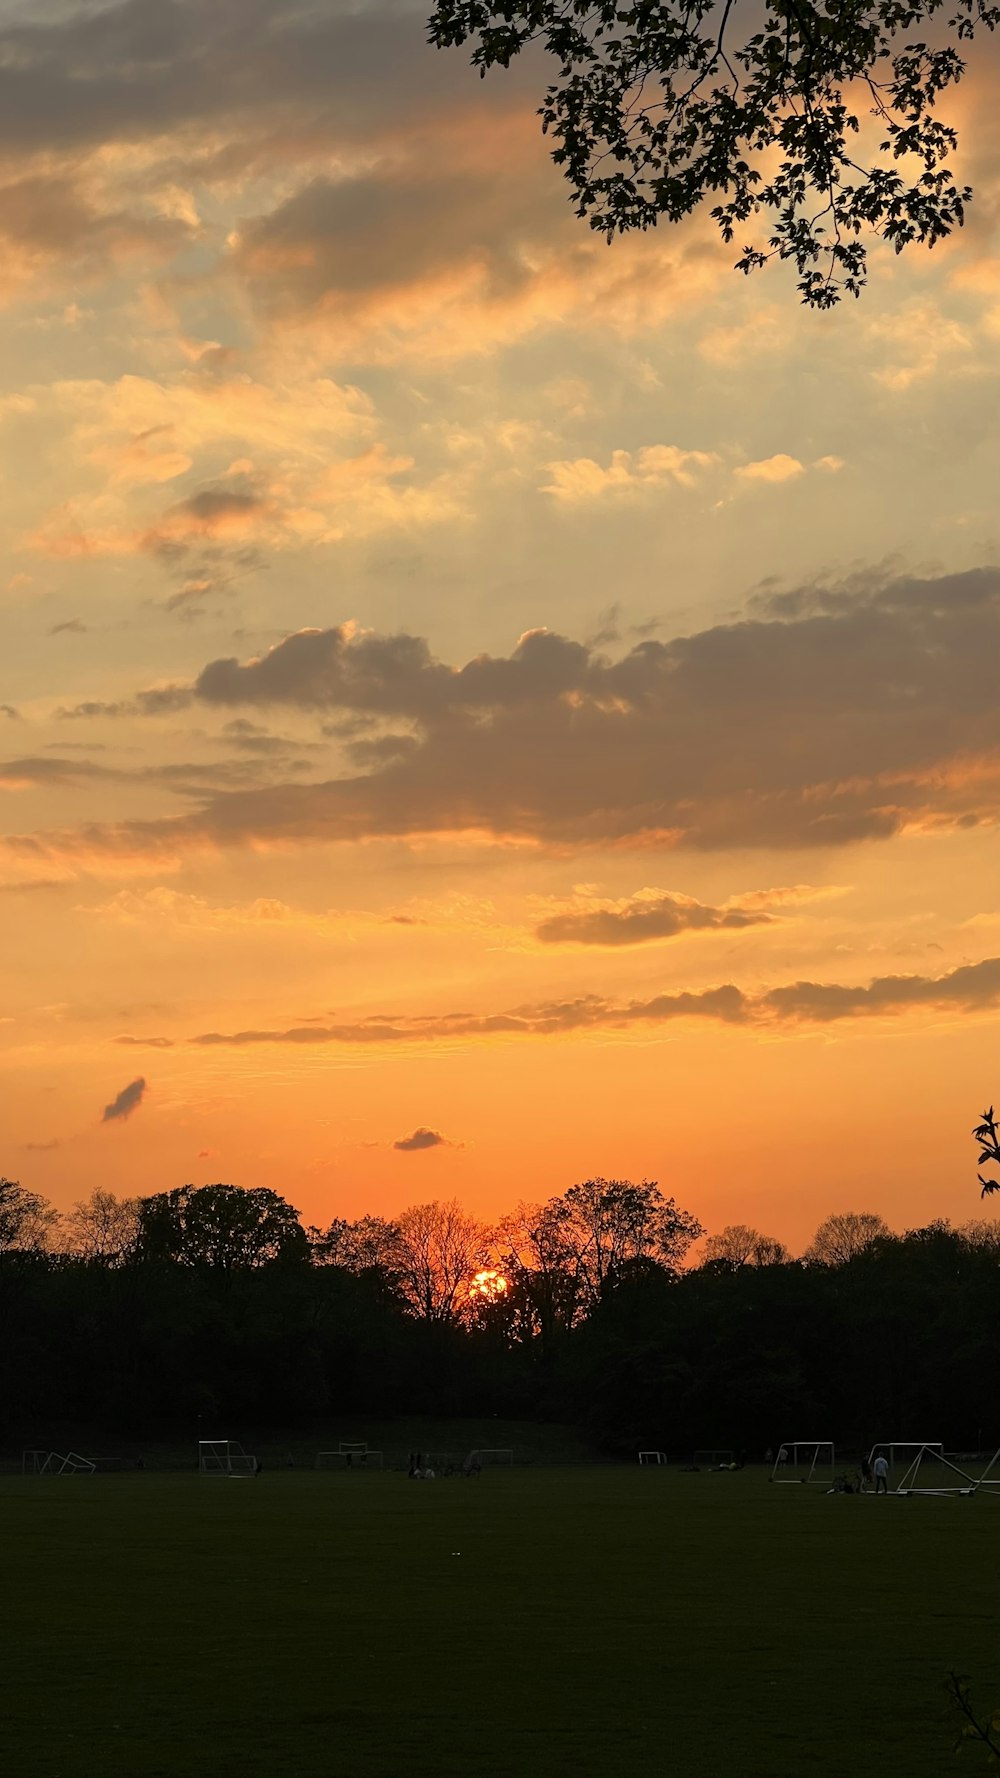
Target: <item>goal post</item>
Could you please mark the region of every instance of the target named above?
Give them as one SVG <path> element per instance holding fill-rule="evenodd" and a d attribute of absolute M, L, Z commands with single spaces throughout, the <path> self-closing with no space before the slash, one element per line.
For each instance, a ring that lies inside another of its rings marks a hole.
<path fill-rule="evenodd" d="M 939 1443 L 919 1447 L 894 1492 L 901 1496 L 969 1497 L 975 1493 L 979 1483 L 944 1453 Z"/>
<path fill-rule="evenodd" d="M 259 1466 L 257 1457 L 245 1452 L 240 1441 L 228 1439 L 198 1441 L 199 1473 L 204 1476 L 222 1476 L 231 1479 L 256 1478 Z"/>
<path fill-rule="evenodd" d="M 364 1441 L 341 1441 L 336 1449 L 318 1452 L 315 1461 L 315 1469 L 320 1470 L 379 1469 L 383 1468 L 383 1452 L 370 1449 Z"/>
<path fill-rule="evenodd" d="M 638 1451 L 638 1460 L 640 1465 L 664 1465 L 667 1461 L 666 1454 L 660 1450 L 646 1449 Z"/>
<path fill-rule="evenodd" d="M 783 1484 L 831 1486 L 834 1480 L 835 1464 L 835 1447 L 832 1440 L 783 1440 L 779 1445 L 770 1481 Z"/>
<path fill-rule="evenodd" d="M 912 1463 L 914 1456 L 920 1453 L 932 1454 L 939 1457 L 943 1455 L 943 1441 L 897 1441 L 880 1441 L 873 1446 L 869 1454 L 869 1461 L 872 1465 L 879 1456 L 885 1456 L 890 1466 L 890 1471 L 901 1463 L 908 1466 Z"/>
<path fill-rule="evenodd" d="M 734 1461 L 734 1453 L 732 1449 L 722 1448 L 704 1448 L 695 1450 L 692 1461 L 694 1468 L 699 1470 L 704 1468 L 711 1470 L 731 1466 Z"/>
<path fill-rule="evenodd" d="M 977 1480 L 977 1487 L 983 1488 L 989 1491 L 1000 1489 L 1000 1449 L 994 1454 Z"/>

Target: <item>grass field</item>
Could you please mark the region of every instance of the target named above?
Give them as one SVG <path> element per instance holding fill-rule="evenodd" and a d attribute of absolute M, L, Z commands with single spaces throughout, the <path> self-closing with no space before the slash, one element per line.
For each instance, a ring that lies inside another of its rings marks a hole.
<path fill-rule="evenodd" d="M 640 1467 L 486 1472 L 480 1482 L 410 1483 L 402 1474 L 265 1473 L 257 1483 L 147 1475 L 1 1480 L 5 1651 L 0 1667 L 0 1771 L 27 1778 L 264 1778 L 425 1774 L 448 1778 L 654 1773 L 687 1778 L 791 1778 L 799 1773 L 926 1778 L 957 1768 L 941 1681 L 951 1665 L 978 1677 L 984 1702 L 1000 1701 L 1000 1497 L 965 1500 L 828 1497 L 821 1490 L 770 1487 L 763 1474 L 693 1475 Z M 968 1749 L 956 1770 L 984 1770 L 981 1754 Z"/>

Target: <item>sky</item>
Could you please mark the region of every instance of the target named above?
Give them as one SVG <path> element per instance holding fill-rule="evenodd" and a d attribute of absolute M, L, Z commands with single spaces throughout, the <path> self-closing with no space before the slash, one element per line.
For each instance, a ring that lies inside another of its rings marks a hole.
<path fill-rule="evenodd" d="M 828 315 L 803 311 L 783 267 L 742 278 L 704 217 L 608 245 L 578 220 L 535 117 L 546 73 L 537 61 L 479 81 L 463 52 L 428 48 L 421 8 L 311 0 L 135 0 L 104 6 L 0 2 L 0 1047 L 3 1059 L 0 1170 L 66 1208 L 98 1187 L 129 1194 L 218 1181 L 275 1188 L 315 1223 L 454 1196 L 484 1218 L 596 1175 L 652 1179 L 711 1228 L 748 1221 L 799 1249 L 829 1211 L 876 1210 L 897 1228 L 978 1213 L 972 1123 L 1000 1090 L 996 1037 L 1000 986 L 1000 526 L 1000 129 L 991 51 L 979 51 L 951 106 L 976 198 L 963 233 L 933 253 L 872 254 L 870 289 Z"/>

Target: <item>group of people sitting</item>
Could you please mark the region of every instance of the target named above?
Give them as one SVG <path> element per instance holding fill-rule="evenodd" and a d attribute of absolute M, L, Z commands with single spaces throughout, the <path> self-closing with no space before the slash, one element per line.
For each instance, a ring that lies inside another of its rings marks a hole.
<path fill-rule="evenodd" d="M 883 1451 L 879 1451 L 873 1461 L 867 1456 L 862 1456 L 856 1470 L 852 1476 L 844 1475 L 838 1476 L 829 1492 L 833 1493 L 864 1494 L 872 1491 L 876 1494 L 888 1494 L 889 1462 Z"/>
<path fill-rule="evenodd" d="M 444 1468 L 445 1476 L 460 1475 L 467 1479 L 479 1479 L 481 1472 L 481 1464 L 478 1452 L 472 1450 L 461 1462 L 446 1460 Z M 436 1479 L 437 1471 L 433 1468 L 429 1459 L 419 1452 L 414 1452 L 409 1454 L 408 1473 L 409 1479 L 420 1480 Z"/>

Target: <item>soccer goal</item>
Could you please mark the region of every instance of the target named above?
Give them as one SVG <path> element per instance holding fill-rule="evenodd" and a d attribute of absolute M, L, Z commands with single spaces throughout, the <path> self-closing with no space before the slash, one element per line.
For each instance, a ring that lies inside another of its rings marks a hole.
<path fill-rule="evenodd" d="M 317 1452 L 315 1467 L 320 1470 L 376 1468 L 381 1469 L 383 1465 L 383 1452 L 370 1449 L 364 1441 L 342 1441 L 335 1450 Z"/>
<path fill-rule="evenodd" d="M 54 1451 L 30 1450 L 22 1453 L 22 1473 L 34 1475 L 93 1474 L 97 1464 L 76 1452 L 60 1453 Z"/>
<path fill-rule="evenodd" d="M 667 1461 L 666 1454 L 659 1450 L 639 1450 L 638 1459 L 640 1465 L 664 1465 Z"/>
<path fill-rule="evenodd" d="M 831 1486 L 834 1480 L 835 1464 L 835 1449 L 833 1441 L 799 1440 L 785 1440 L 779 1445 L 770 1480 L 776 1483 Z"/>
<path fill-rule="evenodd" d="M 492 1466 L 513 1466 L 514 1454 L 512 1449 L 503 1448 L 495 1449 L 479 1449 L 470 1454 L 472 1459 L 479 1462 L 481 1467 Z"/>
<path fill-rule="evenodd" d="M 918 1448 L 894 1492 L 901 1496 L 922 1496 L 967 1497 L 975 1494 L 978 1482 L 949 1457 L 945 1456 L 939 1443 Z"/>
<path fill-rule="evenodd" d="M 694 1469 L 718 1469 L 731 1466 L 734 1461 L 734 1454 L 732 1449 L 706 1449 L 695 1450 L 692 1461 Z"/>
<path fill-rule="evenodd" d="M 436 1476 L 450 1476 L 460 1471 L 465 1460 L 462 1454 L 445 1452 L 428 1452 L 420 1454 L 423 1469 L 433 1471 Z"/>
<path fill-rule="evenodd" d="M 206 1476 L 223 1476 L 232 1479 L 243 1479 L 256 1477 L 259 1467 L 257 1457 L 246 1453 L 239 1441 L 228 1439 L 199 1441 L 199 1474 Z"/>
<path fill-rule="evenodd" d="M 914 1463 L 924 1454 L 941 1457 L 943 1453 L 943 1441 L 881 1441 L 873 1445 L 868 1457 L 869 1466 L 873 1469 L 877 1459 L 884 1456 L 889 1466 L 888 1484 L 892 1492 L 899 1492 L 897 1480 L 901 1473 L 907 1473 Z"/>

